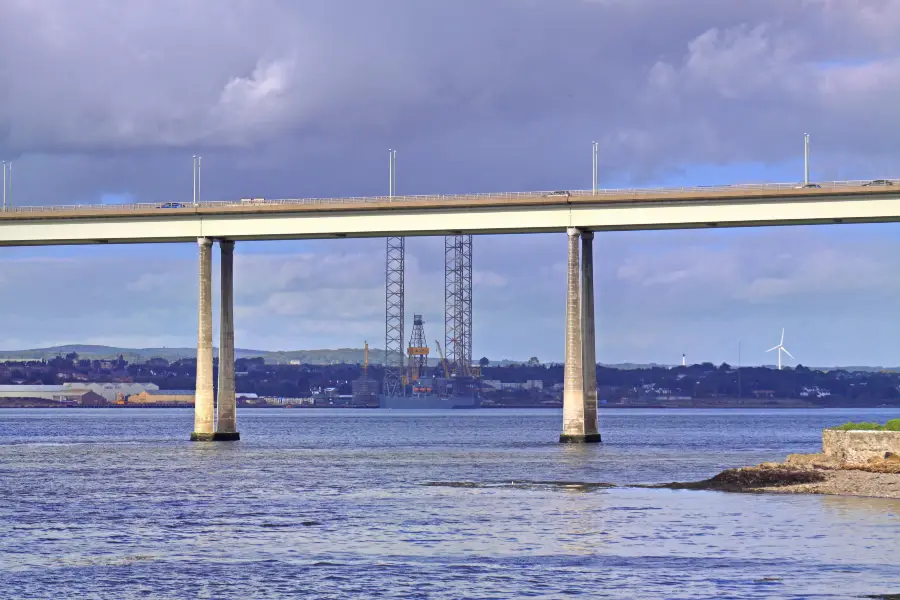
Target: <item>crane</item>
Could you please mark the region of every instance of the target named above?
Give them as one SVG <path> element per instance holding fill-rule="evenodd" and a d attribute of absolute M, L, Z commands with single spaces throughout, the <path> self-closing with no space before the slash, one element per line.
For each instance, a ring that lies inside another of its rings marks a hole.
<path fill-rule="evenodd" d="M 436 347 L 438 351 L 441 358 L 441 362 L 445 376 L 445 378 L 449 380 L 450 378 L 449 372 L 446 360 L 440 344 L 436 339 L 435 341 Z"/>
<path fill-rule="evenodd" d="M 364 363 L 362 371 L 363 377 L 367 377 L 367 369 L 369 360 L 369 350 L 367 341 L 365 342 L 364 359 Z"/>

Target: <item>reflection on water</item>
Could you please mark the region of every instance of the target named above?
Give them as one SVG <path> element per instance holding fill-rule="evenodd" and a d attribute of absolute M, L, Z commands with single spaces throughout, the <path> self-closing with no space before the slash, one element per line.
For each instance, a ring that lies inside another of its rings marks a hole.
<path fill-rule="evenodd" d="M 900 516 L 900 500 L 894 499 L 870 498 L 857 498 L 833 496 L 825 496 L 821 498 L 823 509 L 833 511 L 842 518 L 854 519 L 862 512 L 872 513 L 867 517 L 887 525 L 896 525 Z"/>
<path fill-rule="evenodd" d="M 436 413 L 246 410 L 240 416 L 243 441 L 232 444 L 197 444 L 184 441 L 193 419 L 188 410 L 0 411 L 0 597 L 35 598 L 88 596 L 121 598 L 246 597 L 546 598 L 568 595 L 619 598 L 839 598 L 900 591 L 900 501 L 834 497 L 734 495 L 706 492 L 607 487 L 604 482 L 628 483 L 702 479 L 720 470 L 817 449 L 821 427 L 859 417 L 883 421 L 893 416 L 889 411 L 619 411 L 603 413 L 603 446 L 585 447 L 556 444 L 560 419 L 558 411 L 477 411 Z"/>

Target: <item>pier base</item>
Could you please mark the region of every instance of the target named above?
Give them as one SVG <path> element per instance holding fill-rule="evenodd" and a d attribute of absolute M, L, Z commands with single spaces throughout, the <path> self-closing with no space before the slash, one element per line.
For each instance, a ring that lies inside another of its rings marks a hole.
<path fill-rule="evenodd" d="M 225 441 L 240 441 L 240 434 L 237 432 L 219 432 L 209 433 L 193 432 L 190 437 L 190 441 L 204 442 Z"/>
<path fill-rule="evenodd" d="M 596 433 L 594 434 L 561 434 L 559 439 L 560 443 L 580 444 L 601 443 L 601 434 Z"/>

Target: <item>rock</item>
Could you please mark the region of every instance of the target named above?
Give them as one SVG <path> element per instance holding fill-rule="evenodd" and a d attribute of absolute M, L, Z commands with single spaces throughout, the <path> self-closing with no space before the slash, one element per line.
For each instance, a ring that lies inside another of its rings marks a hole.
<path fill-rule="evenodd" d="M 817 494 L 889 498 L 900 498 L 900 462 L 890 459 L 876 458 L 864 463 L 849 463 L 822 468 L 806 465 L 815 463 L 821 459 L 815 455 L 791 455 L 795 459 L 790 463 L 765 463 L 758 466 L 727 470 L 707 480 L 696 482 L 680 482 L 658 485 L 643 485 L 638 487 L 753 493 Z"/>
<path fill-rule="evenodd" d="M 676 482 L 659 486 L 672 489 L 712 490 L 734 492 L 756 491 L 766 488 L 823 482 L 827 479 L 826 473 L 818 470 L 802 468 L 776 463 L 765 463 L 759 466 L 725 470 L 712 478 L 698 482 Z"/>
<path fill-rule="evenodd" d="M 711 486 L 716 487 L 761 488 L 820 482 L 826 479 L 826 475 L 816 470 L 796 468 L 789 466 L 769 463 L 768 465 L 727 470 L 708 480 Z"/>
<path fill-rule="evenodd" d="M 822 454 L 789 454 L 784 464 L 795 466 L 811 468 L 826 469 L 836 469 L 841 468 L 842 464 L 841 460 L 835 457 Z"/>
<path fill-rule="evenodd" d="M 842 466 L 842 470 L 852 470 L 863 471 L 873 473 L 893 473 L 900 474 L 900 460 L 895 460 L 891 458 L 880 458 L 876 457 L 870 459 L 864 463 L 849 463 Z"/>
<path fill-rule="evenodd" d="M 847 463 L 864 463 L 872 457 L 884 458 L 886 453 L 900 453 L 900 431 L 841 430 L 827 429 L 823 431 L 823 453 Z"/>

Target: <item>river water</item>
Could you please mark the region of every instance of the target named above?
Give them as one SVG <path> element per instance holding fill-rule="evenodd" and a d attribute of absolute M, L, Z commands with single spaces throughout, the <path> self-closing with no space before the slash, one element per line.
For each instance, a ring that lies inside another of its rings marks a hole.
<path fill-rule="evenodd" d="M 639 483 L 704 479 L 725 468 L 784 458 L 787 453 L 817 451 L 822 427 L 853 419 L 884 420 L 900 416 L 891 410 L 609 410 L 600 412 L 604 444 L 587 447 L 557 444 L 561 415 L 557 410 L 488 410 L 435 412 L 255 409 L 239 411 L 240 443 L 191 444 L 192 411 L 183 409 L 0 410 L 0 598 L 520 598 L 846 598 L 900 592 L 900 501 L 810 496 L 751 495 L 574 485 L 568 483 Z"/>

